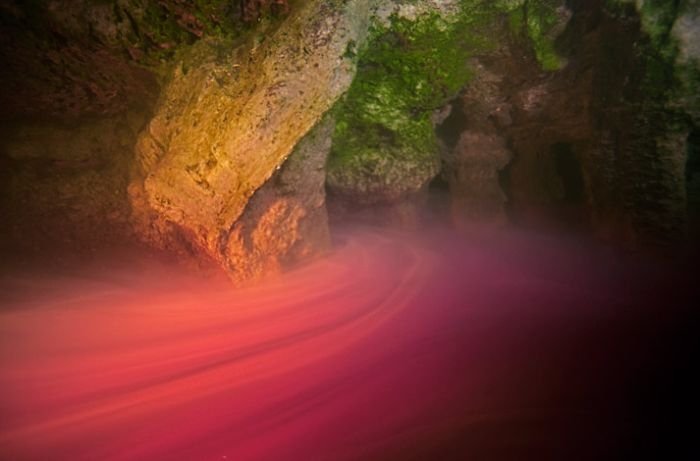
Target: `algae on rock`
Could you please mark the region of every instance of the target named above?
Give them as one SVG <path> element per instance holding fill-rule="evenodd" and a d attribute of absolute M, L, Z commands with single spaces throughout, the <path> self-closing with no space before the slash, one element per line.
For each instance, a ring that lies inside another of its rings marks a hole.
<path fill-rule="evenodd" d="M 504 37 L 499 37 L 497 23 L 508 15 L 527 18 L 527 32 L 523 38 L 531 41 L 545 68 L 555 68 L 551 31 L 559 23 L 556 19 L 562 2 L 558 0 L 510 0 L 491 2 L 462 0 L 449 3 L 450 8 L 436 9 L 429 1 L 417 2 L 410 14 L 399 8 L 384 22 L 375 23 L 368 44 L 358 52 L 358 73 L 348 92 L 335 109 L 337 122 L 332 151 L 328 166 L 328 186 L 335 195 L 360 203 L 397 203 L 407 196 L 419 192 L 439 172 L 440 162 L 432 114 L 456 96 L 469 80 L 468 57 L 489 52 Z"/>

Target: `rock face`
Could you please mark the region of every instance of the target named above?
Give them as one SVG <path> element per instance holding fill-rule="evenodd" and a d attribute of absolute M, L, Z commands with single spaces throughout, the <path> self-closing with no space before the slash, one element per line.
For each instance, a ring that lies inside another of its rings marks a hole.
<path fill-rule="evenodd" d="M 466 79 L 465 38 L 460 35 L 464 25 L 459 6 L 450 1 L 444 11 L 429 2 L 419 2 L 414 7 L 402 9 L 400 5 L 380 13 L 379 17 L 389 17 L 386 23 L 378 22 L 366 46 L 357 50 L 359 63 L 358 75 L 337 110 L 338 121 L 334 135 L 333 148 L 328 167 L 328 189 L 338 208 L 351 212 L 358 208 L 377 207 L 376 215 L 392 222 L 415 224 L 415 201 L 439 170 L 438 147 L 431 120 L 432 112 L 443 104 L 444 99 L 457 92 Z"/>
<path fill-rule="evenodd" d="M 346 55 L 349 44 L 362 42 L 367 29 L 370 12 L 368 1 L 357 0 L 343 3 L 312 1 L 298 7 L 274 30 L 260 31 L 262 35 L 254 35 L 242 45 L 235 47 L 230 43 L 204 40 L 195 45 L 181 62 L 163 92 L 155 115 L 140 137 L 137 146 L 137 167 L 129 189 L 138 231 L 151 242 L 164 246 L 172 246 L 174 241 L 187 241 L 187 247 L 227 268 L 235 279 L 257 273 L 252 261 L 240 266 L 241 252 L 229 244 L 232 231 L 254 193 L 263 186 L 300 140 L 321 118 L 349 86 L 354 74 L 354 63 Z M 285 229 L 278 229 L 274 235 L 259 234 L 255 247 L 287 245 L 279 242 L 292 237 L 281 235 Z M 263 213 L 259 219 L 278 220 L 291 211 L 279 209 L 270 216 Z M 247 251 L 250 258 L 262 253 Z M 269 238 L 270 244 L 261 243 L 262 238 Z"/>
<path fill-rule="evenodd" d="M 563 2 L 554 0 L 485 2 L 465 0 L 448 2 L 421 1 L 397 6 L 393 14 L 383 14 L 386 20 L 375 28 L 366 47 L 358 51 L 358 75 L 337 109 L 338 120 L 328 171 L 329 194 L 338 208 L 345 210 L 361 205 L 378 208 L 376 215 L 394 221 L 415 223 L 428 185 L 441 169 L 440 144 L 435 132 L 435 112 L 456 97 L 466 85 L 478 84 L 477 71 L 469 67 L 470 57 L 495 55 L 504 42 L 512 40 L 528 43 L 534 60 L 550 70 L 559 68 L 561 62 L 553 50 L 552 37 L 557 35 L 568 17 L 561 8 Z M 498 184 L 498 171 L 509 161 L 504 139 L 483 120 L 473 129 L 465 125 L 460 131 L 468 130 L 456 153 L 454 145 L 442 160 L 444 175 L 454 193 L 455 218 L 459 223 L 478 216 L 486 221 L 504 222 L 503 197 Z M 489 116 L 472 114 L 472 121 Z"/>
<path fill-rule="evenodd" d="M 475 57 L 471 62 L 473 77 L 464 92 L 452 104 L 451 114 L 437 130 L 443 136 L 442 157 L 442 174 L 449 186 L 451 199 L 451 214 L 452 222 L 458 229 L 465 230 L 488 227 L 500 227 L 507 222 L 505 207 L 506 197 L 499 182 L 501 172 L 511 160 L 512 156 L 502 129 L 510 125 L 508 100 L 502 88 L 504 77 L 491 71 Z"/>
<path fill-rule="evenodd" d="M 221 251 L 227 262 L 227 270 L 238 281 L 256 279 L 268 274 L 276 273 L 298 262 L 307 260 L 324 252 L 331 244 L 325 200 L 325 163 L 331 147 L 331 138 L 334 125 L 332 118 L 327 117 L 299 142 L 290 156 L 272 177 L 250 198 L 242 215 L 231 228 L 226 241 L 221 243 Z"/>
<path fill-rule="evenodd" d="M 524 41 L 511 20 L 511 32 L 502 29 L 500 44 L 471 59 L 472 78 L 452 105 L 452 113 L 437 129 L 445 145 L 441 174 L 450 185 L 454 221 L 457 226 L 504 222 L 503 192 L 508 199 L 505 208 L 509 220 L 528 226 L 561 225 L 592 231 L 603 238 L 640 246 L 683 241 L 688 213 L 693 213 L 694 178 L 698 170 L 697 151 L 697 58 L 693 58 L 692 25 L 699 12 L 690 2 L 675 9 L 651 3 L 620 5 L 598 2 L 573 2 L 570 13 L 554 9 L 559 22 L 551 22 L 558 50 L 563 56 L 559 70 L 547 64 L 555 61 L 542 54 L 535 37 Z"/>
<path fill-rule="evenodd" d="M 509 189 L 512 207 L 518 221 L 533 221 L 545 215 L 559 219 L 565 215 L 604 238 L 636 245 L 667 243 L 683 240 L 686 230 L 686 181 L 684 169 L 688 152 L 686 142 L 694 124 L 692 114 L 698 108 L 687 78 L 689 71 L 678 61 L 679 49 L 669 32 L 693 10 L 689 5 L 677 10 L 649 11 L 651 6 L 638 12 L 633 5 L 605 6 L 595 2 L 576 6 L 574 18 L 561 38 L 561 44 L 567 51 L 569 64 L 559 72 L 541 75 L 531 71 L 522 73 L 525 78 L 513 98 L 512 127 L 508 130 L 515 158 L 510 170 Z M 650 29 L 651 22 L 660 30 Z M 646 15 L 654 13 L 652 22 Z"/>
<path fill-rule="evenodd" d="M 85 121 L 79 125 L 51 120 L 31 123 L 19 122 L 4 125 L 0 131 L 0 182 L 2 189 L 0 208 L 3 224 L 0 228 L 0 246 L 8 245 L 6 252 L 38 257 L 43 254 L 52 257 L 64 252 L 84 254 L 98 248 L 123 243 L 130 237 L 129 204 L 126 191 L 135 140 L 146 119 L 144 114 L 129 113 Z"/>
<path fill-rule="evenodd" d="M 0 3 L 0 80 L 3 129 L 0 143 L 1 209 L 9 224 L 0 229 L 4 241 L 70 241 L 75 246 L 138 235 L 150 244 L 222 267 L 236 282 L 248 281 L 324 251 L 329 242 L 324 183 L 333 213 L 419 227 L 430 183 L 439 175 L 449 189 L 451 221 L 460 228 L 563 221 L 610 239 L 640 244 L 677 241 L 700 219 L 700 61 L 697 1 L 659 2 L 622 0 L 565 1 L 561 0 L 363 0 L 290 2 L 251 2 L 160 0 L 120 0 L 113 2 L 54 0 L 47 2 L 8 1 Z M 254 7 L 254 16 L 245 16 L 241 4 Z"/>
<path fill-rule="evenodd" d="M 171 58 L 178 46 L 191 43 L 207 34 L 232 35 L 238 31 L 227 0 L 213 0 L 206 2 L 124 0 L 101 2 L 73 0 L 53 0 L 34 2 L 7 0 L 0 3 L 0 58 L 4 64 L 0 70 L 0 80 L 3 90 L 0 94 L 0 103 L 5 110 L 0 119 L 23 117 L 64 117 L 110 116 L 139 108 L 150 107 L 158 91 L 156 75 L 164 62 Z"/>
<path fill-rule="evenodd" d="M 130 208 L 127 191 L 137 135 L 141 131 L 158 96 L 160 68 L 176 49 L 233 22 L 225 16 L 224 0 L 197 4 L 175 0 L 150 1 L 136 0 L 117 0 L 113 2 L 62 0 L 27 2 L 9 0 L 0 2 L 0 104 L 0 185 L 2 192 L 0 199 L 0 243 L 5 253 L 19 257 L 62 259 L 67 255 L 84 255 L 95 250 L 128 244 L 134 239 L 129 222 Z"/>

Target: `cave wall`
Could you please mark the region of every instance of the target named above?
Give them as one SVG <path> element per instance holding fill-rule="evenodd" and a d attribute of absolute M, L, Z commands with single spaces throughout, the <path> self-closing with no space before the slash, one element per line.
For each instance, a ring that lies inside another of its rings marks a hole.
<path fill-rule="evenodd" d="M 510 13 L 509 24 L 500 28 L 498 45 L 470 57 L 470 80 L 451 105 L 453 113 L 436 128 L 442 143 L 442 176 L 450 185 L 453 224 L 461 228 L 510 222 L 519 226 L 557 228 L 590 232 L 604 239 L 639 247 L 682 243 L 688 236 L 688 217 L 693 215 L 693 201 L 687 197 L 692 177 L 692 135 L 697 125 L 697 60 L 692 47 L 698 8 L 692 2 L 636 4 L 598 1 L 594 2 L 567 2 L 567 8 L 555 8 L 547 30 L 558 59 L 542 59 L 537 42 L 526 29 L 529 22 L 520 8 Z"/>
<path fill-rule="evenodd" d="M 254 279 L 325 251 L 329 241 L 327 199 L 332 218 L 347 217 L 416 228 L 435 216 L 423 212 L 436 202 L 428 197 L 429 185 L 440 183 L 449 191 L 449 221 L 462 230 L 514 225 L 536 227 L 557 224 L 638 246 L 682 241 L 697 225 L 698 81 L 698 6 L 696 1 L 552 0 L 502 0 L 293 2 L 276 13 L 268 7 L 246 21 L 239 3 L 184 0 L 91 2 L 52 1 L 43 3 L 4 2 L 0 7 L 0 55 L 7 64 L 0 71 L 3 107 L 0 154 L 4 247 L 98 246 L 110 242 L 135 240 L 222 268 L 237 282 Z"/>
<path fill-rule="evenodd" d="M 325 196 L 326 161 L 331 148 L 331 137 L 335 123 L 331 116 L 326 116 L 297 144 L 290 155 L 271 177 L 253 195 L 247 203 L 241 217 L 235 221 L 221 246 L 222 253 L 226 255 L 227 271 L 239 282 L 259 279 L 264 276 L 277 273 L 325 253 L 330 249 L 331 240 Z"/>
<path fill-rule="evenodd" d="M 628 2 L 572 2 L 573 19 L 558 40 L 559 46 L 568 63 L 562 70 L 541 75 L 533 74 L 516 97 L 514 120 L 510 133 L 515 159 L 509 170 L 509 189 L 514 220 L 524 224 L 565 220 L 592 231 L 602 238 L 637 246 L 677 243 L 686 239 L 688 226 L 685 174 L 688 136 L 696 123 L 697 98 L 692 59 L 684 58 L 683 41 L 674 31 L 697 15 L 697 7 L 685 2 L 658 4 L 655 10 L 642 9 Z M 567 176 L 556 163 L 568 155 L 569 169 L 579 169 L 586 192 L 573 203 L 571 191 L 579 176 L 575 171 Z M 649 24 L 654 14 L 654 30 Z"/>
<path fill-rule="evenodd" d="M 350 88 L 335 109 L 338 121 L 328 166 L 328 188 L 333 207 L 343 213 L 365 215 L 373 208 L 376 221 L 393 222 L 417 226 L 429 184 L 440 172 L 451 188 L 453 222 L 461 228 L 479 222 L 504 223 L 503 194 L 498 183 L 500 170 L 509 160 L 507 140 L 488 120 L 493 98 L 507 97 L 498 83 L 486 81 L 505 78 L 499 69 L 487 76 L 488 70 L 480 61 L 506 59 L 503 51 L 513 42 L 525 48 L 535 67 L 553 71 L 563 64 L 554 49 L 553 41 L 567 19 L 563 2 L 554 0 L 510 1 L 485 2 L 462 0 L 447 3 L 442 9 L 432 8 L 423 11 L 405 8 L 374 27 L 365 47 L 353 51 L 358 63 L 358 74 Z M 470 98 L 466 126 L 456 129 L 464 133 L 458 147 L 445 145 L 436 133 L 454 99 Z M 521 69 L 511 66 L 516 75 Z M 465 95 L 473 88 L 471 97 Z"/>
<path fill-rule="evenodd" d="M 136 148 L 136 163 L 129 193 L 134 211 L 133 219 L 140 235 L 153 244 L 171 247 L 175 241 L 186 241 L 188 248 L 226 268 L 234 280 L 256 273 L 248 269 L 230 243 L 235 227 L 252 197 L 271 177 L 306 133 L 314 127 L 342 93 L 346 91 L 354 75 L 354 62 L 345 55 L 349 44 L 362 42 L 368 26 L 370 3 L 364 0 L 339 3 L 309 1 L 293 9 L 285 20 L 263 25 L 238 44 L 223 40 L 201 40 L 187 50 L 177 63 L 162 93 L 153 118 L 140 136 Z M 284 228 L 274 229 L 269 242 L 283 238 Z M 248 257 L 265 256 L 256 252 L 248 252 Z"/>
<path fill-rule="evenodd" d="M 131 234 L 129 220 L 130 208 L 126 192 L 136 137 L 147 117 L 144 113 L 133 112 L 124 114 L 95 118 L 79 122 L 51 120 L 5 124 L 0 131 L 0 149 L 2 161 L 2 194 L 0 198 L 0 212 L 4 221 L 0 238 L 5 253 L 51 254 L 69 250 L 73 252 L 90 252 L 108 245 L 125 242 Z"/>
<path fill-rule="evenodd" d="M 698 2 L 550 1 L 495 2 L 474 12 L 474 2 L 454 2 L 454 9 L 407 20 L 398 15 L 373 31 L 365 48 L 357 50 L 358 76 L 337 107 L 338 119 L 328 170 L 328 189 L 334 211 L 376 216 L 378 221 L 418 224 L 428 185 L 438 173 L 450 188 L 451 223 L 458 228 L 489 227 L 510 223 L 534 228 L 549 227 L 591 232 L 604 239 L 635 246 L 675 244 L 686 240 L 694 202 L 687 199 L 693 144 L 688 141 L 697 126 L 698 97 L 697 34 Z"/>
<path fill-rule="evenodd" d="M 68 255 L 85 255 L 105 248 L 128 244 L 136 238 L 130 221 L 130 206 L 127 193 L 137 136 L 150 117 L 170 61 L 179 49 L 208 34 L 233 36 L 239 33 L 234 27 L 235 18 L 229 17 L 225 1 L 200 2 L 123 0 L 108 2 L 88 2 L 68 0 L 52 0 L 44 2 L 24 2 L 10 0 L 0 3 L 0 102 L 0 175 L 2 194 L 0 198 L 0 246 L 6 263 L 29 258 L 63 259 Z"/>

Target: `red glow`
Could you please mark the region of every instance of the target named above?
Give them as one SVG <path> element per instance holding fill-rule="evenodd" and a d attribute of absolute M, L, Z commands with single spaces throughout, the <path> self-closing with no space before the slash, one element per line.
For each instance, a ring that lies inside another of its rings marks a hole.
<path fill-rule="evenodd" d="M 612 354 L 599 335 L 591 342 L 586 332 L 598 325 L 611 325 L 631 304 L 630 295 L 613 275 L 619 270 L 610 255 L 571 250 L 546 239 L 524 242 L 515 237 L 476 248 L 441 238 L 439 245 L 415 241 L 405 236 L 365 232 L 348 239 L 330 257 L 256 287 L 235 290 L 222 283 L 186 278 L 155 264 L 73 277 L 5 278 L 2 288 L 23 294 L 3 303 L 0 319 L 2 369 L 0 373 L 0 453 L 5 460 L 223 460 L 465 459 L 505 459 L 541 442 L 560 455 L 590 453 L 602 448 L 576 438 L 589 429 L 623 431 L 616 423 L 599 423 L 608 410 L 598 410 L 591 421 L 577 413 L 591 405 L 608 409 L 622 386 L 617 380 L 590 379 L 629 360 L 627 353 Z M 550 441 L 564 436 L 563 447 Z"/>

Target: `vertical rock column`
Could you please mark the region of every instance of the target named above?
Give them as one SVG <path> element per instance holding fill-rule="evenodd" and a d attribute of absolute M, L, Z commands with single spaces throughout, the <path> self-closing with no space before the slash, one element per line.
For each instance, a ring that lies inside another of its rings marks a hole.
<path fill-rule="evenodd" d="M 507 165 L 511 158 L 506 142 L 499 132 L 498 123 L 507 124 L 509 119 L 507 102 L 499 90 L 500 76 L 490 72 L 481 64 L 474 59 L 471 66 L 476 76 L 456 103 L 466 119 L 466 130 L 460 134 L 455 146 L 443 154 L 444 174 L 449 184 L 451 199 L 451 214 L 453 223 L 458 229 L 465 230 L 504 225 L 507 219 L 504 208 L 506 197 L 499 184 L 499 172 Z"/>

